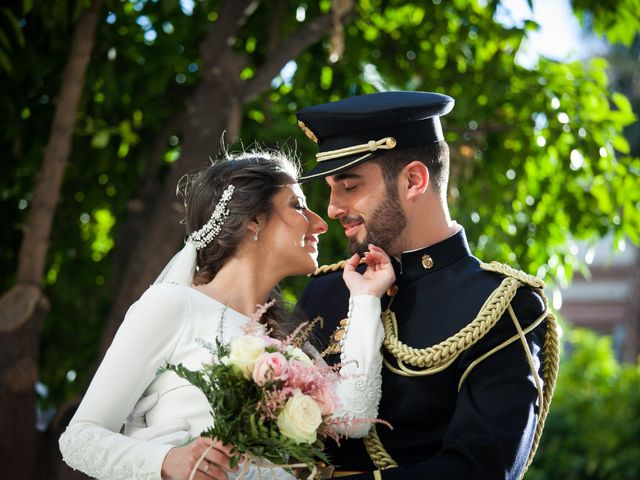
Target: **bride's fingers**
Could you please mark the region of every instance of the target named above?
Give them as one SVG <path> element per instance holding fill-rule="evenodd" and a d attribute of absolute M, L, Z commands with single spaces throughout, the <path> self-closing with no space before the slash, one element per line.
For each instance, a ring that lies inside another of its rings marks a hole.
<path fill-rule="evenodd" d="M 369 244 L 369 251 L 373 253 L 375 253 L 388 260 L 390 260 L 390 258 L 388 254 L 382 249 L 372 244 Z"/>
<path fill-rule="evenodd" d="M 356 252 L 353 256 L 348 259 L 345 265 L 344 271 L 346 272 L 350 272 L 355 271 L 360 261 L 360 256 Z"/>
<path fill-rule="evenodd" d="M 368 265 L 375 265 L 382 266 L 390 262 L 389 258 L 385 255 L 379 251 L 375 250 L 371 250 L 365 257 L 365 261 L 366 261 Z"/>

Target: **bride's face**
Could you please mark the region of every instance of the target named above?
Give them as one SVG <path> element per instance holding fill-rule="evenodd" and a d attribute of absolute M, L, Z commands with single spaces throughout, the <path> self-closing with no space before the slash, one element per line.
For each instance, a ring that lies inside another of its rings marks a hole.
<path fill-rule="evenodd" d="M 319 235 L 327 231 L 327 224 L 320 216 L 306 207 L 306 199 L 299 185 L 295 183 L 282 187 L 273 198 L 273 210 L 265 228 L 259 231 L 259 240 L 278 259 L 278 263 L 286 267 L 286 275 L 298 275 L 311 273 L 317 268 L 318 242 Z"/>

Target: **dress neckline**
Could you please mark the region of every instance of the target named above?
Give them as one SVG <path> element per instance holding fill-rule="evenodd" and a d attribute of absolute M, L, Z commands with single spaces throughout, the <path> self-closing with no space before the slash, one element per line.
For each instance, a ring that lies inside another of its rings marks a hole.
<path fill-rule="evenodd" d="M 236 316 L 240 317 L 246 321 L 250 320 L 250 317 L 242 313 L 241 313 L 207 294 L 197 289 L 193 286 L 189 286 L 185 286 L 191 291 L 196 293 L 197 295 L 206 299 L 216 304 L 220 308 L 227 312 L 231 312 Z"/>

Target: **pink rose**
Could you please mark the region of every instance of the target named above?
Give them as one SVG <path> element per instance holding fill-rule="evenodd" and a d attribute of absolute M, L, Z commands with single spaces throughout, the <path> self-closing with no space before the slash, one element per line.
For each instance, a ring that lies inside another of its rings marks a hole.
<path fill-rule="evenodd" d="M 276 347 L 277 349 L 281 349 L 282 347 L 282 341 L 266 335 L 261 337 L 264 341 L 267 347 L 272 346 Z"/>
<path fill-rule="evenodd" d="M 285 357 L 280 353 L 277 352 L 273 353 L 264 353 L 258 357 L 255 363 L 252 376 L 255 383 L 261 386 L 270 381 L 287 379 L 288 363 Z"/>
<path fill-rule="evenodd" d="M 318 404 L 323 416 L 332 415 L 337 408 L 339 403 L 335 390 L 329 385 L 319 385 L 314 391 L 309 394 Z"/>

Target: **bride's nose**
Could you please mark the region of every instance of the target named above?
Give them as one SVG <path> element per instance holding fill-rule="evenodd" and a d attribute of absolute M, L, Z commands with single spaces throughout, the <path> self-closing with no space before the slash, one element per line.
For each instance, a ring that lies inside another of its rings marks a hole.
<path fill-rule="evenodd" d="M 327 224 L 319 215 L 312 211 L 310 211 L 311 219 L 310 217 L 311 223 L 310 221 L 311 232 L 314 234 L 322 234 L 327 232 L 328 228 Z"/>

